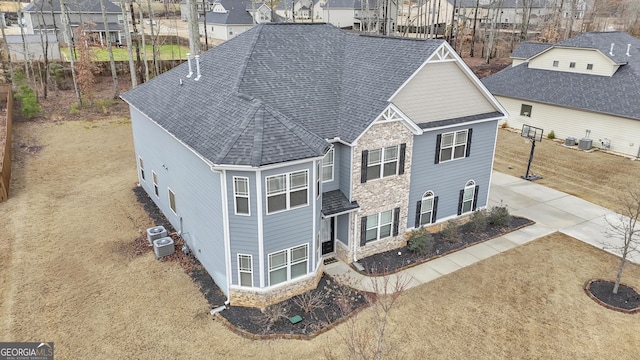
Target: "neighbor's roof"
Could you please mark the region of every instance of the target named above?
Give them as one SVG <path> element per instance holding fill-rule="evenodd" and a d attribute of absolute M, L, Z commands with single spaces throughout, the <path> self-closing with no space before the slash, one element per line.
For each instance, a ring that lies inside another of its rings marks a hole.
<path fill-rule="evenodd" d="M 206 20 L 208 24 L 242 25 L 250 25 L 254 23 L 253 18 L 247 9 L 251 7 L 251 2 L 242 0 L 218 0 L 214 2 L 219 3 L 225 8 L 226 12 L 224 13 L 220 13 L 211 11 L 206 13 Z M 204 17 L 200 17 L 198 21 L 200 22 L 204 22 Z M 254 8 L 258 9 L 262 4 L 256 4 Z"/>
<path fill-rule="evenodd" d="M 185 63 L 123 94 L 122 98 L 196 151 L 215 164 L 244 165 L 258 166 L 313 157 L 322 156 L 328 147 L 327 139 L 338 137 L 348 143 L 353 142 L 389 104 L 388 99 L 434 52 L 444 42 L 440 40 L 423 40 L 365 36 L 345 32 L 326 24 L 286 24 L 261 24 L 201 55 L 201 77 L 198 82 L 186 78 L 189 66 Z"/>
<path fill-rule="evenodd" d="M 43 41 L 47 41 L 51 44 L 57 44 L 57 36 L 54 34 L 46 34 L 41 38 L 40 34 L 24 34 L 24 42 L 29 43 L 36 43 L 40 44 L 42 40 Z M 21 35 L 7 35 L 5 36 L 7 44 L 22 44 L 23 40 Z"/>
<path fill-rule="evenodd" d="M 102 13 L 101 9 L 100 0 L 66 0 L 65 5 L 70 13 Z M 41 6 L 44 12 L 51 11 L 52 6 L 54 12 L 60 12 L 60 0 L 50 0 L 36 0 L 23 9 L 24 12 L 33 12 L 40 11 Z M 104 0 L 106 12 L 109 13 L 116 13 L 121 14 L 121 8 L 109 0 Z"/>
<path fill-rule="evenodd" d="M 528 62 L 508 68 L 481 80 L 493 95 L 502 96 L 597 112 L 636 119 L 640 119 L 640 40 L 623 32 L 595 32 L 584 34 L 557 44 L 562 47 L 596 48 L 621 66 L 611 77 L 549 70 L 529 69 Z M 630 56 L 626 56 L 627 44 L 631 44 Z M 614 55 L 609 55 L 609 49 L 614 42 Z"/>

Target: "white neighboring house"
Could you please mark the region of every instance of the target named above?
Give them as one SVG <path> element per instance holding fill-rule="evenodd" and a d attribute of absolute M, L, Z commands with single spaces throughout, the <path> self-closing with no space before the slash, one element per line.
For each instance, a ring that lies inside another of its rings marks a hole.
<path fill-rule="evenodd" d="M 552 130 L 557 138 L 573 137 L 579 139 L 586 137 L 592 140 L 593 146 L 636 158 L 640 156 L 640 40 L 623 32 L 591 32 L 554 44 L 522 43 L 512 55 L 514 61 L 512 66 L 482 80 L 484 84 L 510 114 L 506 121 L 510 127 L 520 128 L 525 124 L 543 128 L 546 135 Z"/>
<path fill-rule="evenodd" d="M 251 1 L 237 0 L 217 0 L 212 4 L 211 11 L 207 12 L 205 16 L 199 18 L 199 32 L 201 36 L 205 36 L 205 18 L 206 20 L 206 36 L 213 39 L 228 40 L 238 35 L 260 23 L 271 22 L 271 11 L 269 7 L 263 3 L 258 3 L 252 4 Z"/>
<path fill-rule="evenodd" d="M 51 60 L 61 60 L 58 41 L 55 34 L 43 34 L 42 39 L 40 34 L 31 35 L 25 34 L 24 39 L 27 51 L 27 58 L 30 60 L 44 60 L 44 44 L 48 45 L 47 48 L 47 57 Z M 21 61 L 25 59 L 25 54 L 22 37 L 21 35 L 6 35 L 6 41 L 13 61 Z"/>

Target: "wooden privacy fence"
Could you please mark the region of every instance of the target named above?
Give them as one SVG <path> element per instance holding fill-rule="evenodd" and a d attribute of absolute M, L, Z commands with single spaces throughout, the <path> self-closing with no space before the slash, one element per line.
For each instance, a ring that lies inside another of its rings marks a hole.
<path fill-rule="evenodd" d="M 6 132 L 5 143 L 0 145 L 4 147 L 2 162 L 0 164 L 0 202 L 7 201 L 9 194 L 9 189 L 11 173 L 11 146 L 12 142 L 11 138 L 12 130 L 12 120 L 13 98 L 10 84 L 0 84 L 0 110 L 3 114 L 0 114 L 0 121 L 6 121 Z M 4 119 L 2 118 L 4 114 Z"/>

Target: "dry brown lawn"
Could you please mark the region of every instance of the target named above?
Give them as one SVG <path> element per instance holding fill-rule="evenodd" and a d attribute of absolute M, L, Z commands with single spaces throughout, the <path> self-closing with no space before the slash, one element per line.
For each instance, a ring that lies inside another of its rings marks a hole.
<path fill-rule="evenodd" d="M 131 190 L 137 180 L 130 124 L 126 119 L 112 118 L 93 122 L 17 123 L 15 127 L 15 157 L 11 199 L 0 205 L 0 237 L 3 247 L 0 256 L 0 341 L 55 341 L 57 359 L 157 359 L 161 358 L 190 359 L 314 359 L 323 357 L 323 349 L 330 347 L 343 352 L 338 332 L 345 330 L 343 325 L 310 341 L 287 340 L 253 341 L 237 336 L 208 315 L 208 305 L 198 289 L 176 263 L 159 262 L 150 254 L 132 258 L 123 251 L 127 244 L 152 223 L 137 203 Z M 592 277 L 613 277 L 617 259 L 597 249 L 560 234 L 554 234 L 479 263 L 406 292 L 392 316 L 392 325 L 396 329 L 391 338 L 408 359 L 502 358 L 507 359 L 567 359 L 638 358 L 637 346 L 640 342 L 640 316 L 617 313 L 603 308 L 584 295 L 583 284 Z M 640 267 L 629 266 L 623 281 L 640 288 Z M 356 322 L 365 326 L 370 311 L 365 310 Z"/>
<path fill-rule="evenodd" d="M 613 210 L 617 210 L 616 194 L 628 187 L 640 177 L 640 161 L 633 161 L 628 158 L 599 151 L 586 152 L 564 147 L 561 143 L 544 138 L 541 142 L 537 142 L 530 172 L 544 176 L 536 183 L 568 193 Z M 525 174 L 531 147 L 530 142 L 521 137 L 518 132 L 502 129 L 499 132 L 494 166 L 495 170 L 519 177 Z"/>

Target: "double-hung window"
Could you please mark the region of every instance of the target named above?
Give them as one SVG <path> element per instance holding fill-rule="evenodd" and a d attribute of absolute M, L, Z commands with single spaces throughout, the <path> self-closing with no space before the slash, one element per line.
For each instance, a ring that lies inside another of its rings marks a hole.
<path fill-rule="evenodd" d="M 367 167 L 367 181 L 371 180 L 396 175 L 397 173 L 399 156 L 398 158 L 398 146 L 392 146 L 379 149 L 371 150 L 369 152 Z"/>
<path fill-rule="evenodd" d="M 308 170 L 303 170 L 295 172 L 270 176 L 266 178 L 267 188 L 267 212 L 268 214 L 301 206 L 308 205 L 308 191 L 309 185 Z"/>
<path fill-rule="evenodd" d="M 139 159 L 139 166 L 141 179 L 144 181 L 146 181 L 145 176 L 144 163 L 142 158 L 140 156 Z"/>
<path fill-rule="evenodd" d="M 177 214 L 176 201 L 174 192 L 169 188 L 168 189 L 168 194 L 170 209 L 172 210 L 174 214 Z"/>
<path fill-rule="evenodd" d="M 156 197 L 159 197 L 159 193 L 158 180 L 157 174 L 152 169 L 152 177 L 154 189 L 154 193 Z"/>
<path fill-rule="evenodd" d="M 424 225 L 429 224 L 433 222 L 434 198 L 435 198 L 433 192 L 429 191 L 423 195 L 421 202 L 420 221 L 420 225 Z"/>
<path fill-rule="evenodd" d="M 238 254 L 238 261 L 239 285 L 242 286 L 253 287 L 252 261 L 252 256 L 250 255 Z"/>
<path fill-rule="evenodd" d="M 233 177 L 234 185 L 235 210 L 235 214 L 240 215 L 250 215 L 249 198 L 249 179 L 246 177 Z"/>
<path fill-rule="evenodd" d="M 269 285 L 272 286 L 307 274 L 308 264 L 308 243 L 300 246 L 295 247 L 270 254 L 268 258 L 269 264 Z"/>
<path fill-rule="evenodd" d="M 322 182 L 332 181 L 334 177 L 334 148 L 331 148 L 324 157 L 322 163 Z"/>
<path fill-rule="evenodd" d="M 469 180 L 465 185 L 464 189 L 460 190 L 458 209 L 458 215 L 472 211 L 476 210 L 477 204 L 479 186 L 472 180 Z"/>
<path fill-rule="evenodd" d="M 361 222 L 360 245 L 363 246 L 368 242 L 382 239 L 398 235 L 398 231 L 400 214 L 400 208 L 396 208 L 394 209 L 362 217 Z"/>
<path fill-rule="evenodd" d="M 459 130 L 461 131 L 445 133 L 438 136 L 439 147 L 437 155 L 436 163 L 443 162 L 466 157 L 469 156 L 469 149 L 472 129 Z"/>

